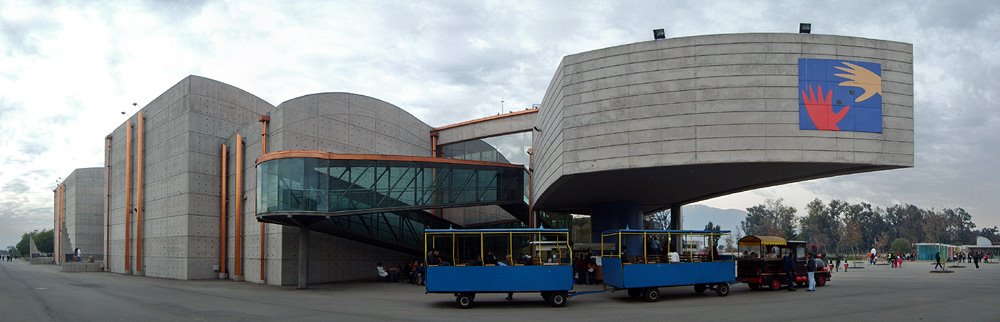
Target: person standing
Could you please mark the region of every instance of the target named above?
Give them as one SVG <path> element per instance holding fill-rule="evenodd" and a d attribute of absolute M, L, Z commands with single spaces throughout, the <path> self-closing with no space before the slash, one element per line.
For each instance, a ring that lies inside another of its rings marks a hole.
<path fill-rule="evenodd" d="M 980 270 L 979 264 L 981 256 L 982 256 L 981 253 L 977 252 L 973 255 L 971 255 L 972 258 L 976 268 L 976 270 Z"/>
<path fill-rule="evenodd" d="M 649 243 L 649 248 L 648 253 L 655 256 L 658 255 L 661 249 L 661 244 L 657 237 L 658 236 L 652 236 L 652 237 Z"/>
<path fill-rule="evenodd" d="M 808 287 L 807 291 L 815 291 L 816 284 L 815 281 L 816 262 L 812 254 L 808 252 L 807 256 L 808 258 L 806 266 L 808 279 Z"/>
<path fill-rule="evenodd" d="M 597 284 L 596 271 L 597 273 L 597 260 L 592 257 L 587 257 L 587 285 Z"/>
<path fill-rule="evenodd" d="M 787 291 L 796 291 L 795 287 L 795 261 L 793 256 L 789 253 L 790 254 L 785 254 L 783 262 L 783 270 L 785 270 L 788 287 Z"/>

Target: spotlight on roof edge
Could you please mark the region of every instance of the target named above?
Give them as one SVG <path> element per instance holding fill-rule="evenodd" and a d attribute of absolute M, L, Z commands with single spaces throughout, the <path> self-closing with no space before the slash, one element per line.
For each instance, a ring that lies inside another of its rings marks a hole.
<path fill-rule="evenodd" d="M 655 29 L 654 31 L 653 29 L 654 40 L 666 39 L 665 38 L 665 30 L 663 29 Z"/>
<path fill-rule="evenodd" d="M 811 34 L 811 23 L 800 23 L 799 32 L 801 34 Z"/>

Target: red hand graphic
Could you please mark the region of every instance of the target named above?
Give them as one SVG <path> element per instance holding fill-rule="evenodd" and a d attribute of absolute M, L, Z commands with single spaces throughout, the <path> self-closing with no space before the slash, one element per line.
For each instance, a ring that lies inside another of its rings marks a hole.
<path fill-rule="evenodd" d="M 809 96 L 802 90 L 802 96 L 809 116 L 818 130 L 830 130 L 837 131 L 841 130 L 836 125 L 847 113 L 850 107 L 846 106 L 837 113 L 833 113 L 832 102 L 832 90 L 828 91 L 825 98 L 820 84 L 815 93 L 813 87 L 809 85 Z"/>

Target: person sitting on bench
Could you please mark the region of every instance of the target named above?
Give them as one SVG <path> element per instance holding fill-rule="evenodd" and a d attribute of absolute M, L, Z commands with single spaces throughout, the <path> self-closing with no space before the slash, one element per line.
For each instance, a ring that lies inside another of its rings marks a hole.
<path fill-rule="evenodd" d="M 380 281 L 388 281 L 388 277 L 389 273 L 386 271 L 381 262 L 378 262 L 376 268 L 379 282 Z"/>

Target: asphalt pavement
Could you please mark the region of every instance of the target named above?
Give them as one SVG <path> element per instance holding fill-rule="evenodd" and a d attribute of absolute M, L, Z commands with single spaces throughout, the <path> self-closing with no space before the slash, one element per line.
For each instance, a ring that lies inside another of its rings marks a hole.
<path fill-rule="evenodd" d="M 983 264 L 978 272 L 969 264 L 945 274 L 929 273 L 933 264 L 928 262 L 907 262 L 898 270 L 882 265 L 834 273 L 832 281 L 815 292 L 751 290 L 744 284 L 734 284 L 728 297 L 719 297 L 710 291 L 698 296 L 691 287 L 661 288 L 661 300 L 653 304 L 632 299 L 624 292 L 590 294 L 571 297 L 565 308 L 548 307 L 537 293 L 515 294 L 515 301 L 504 301 L 505 294 L 481 294 L 476 296 L 474 308 L 466 310 L 456 308 L 453 295 L 445 294 L 425 294 L 422 287 L 410 284 L 365 282 L 335 283 L 315 285 L 309 290 L 221 280 L 183 281 L 105 273 L 62 273 L 57 266 L 2 262 L 0 266 L 0 321 L 254 321 L 265 320 L 296 321 L 364 321 L 381 320 L 485 321 L 538 320 L 608 321 L 650 320 L 793 321 L 1000 321 L 1000 264 Z M 601 286 L 577 286 L 576 291 L 600 290 Z"/>

